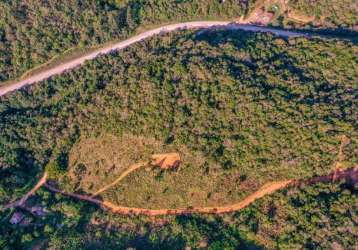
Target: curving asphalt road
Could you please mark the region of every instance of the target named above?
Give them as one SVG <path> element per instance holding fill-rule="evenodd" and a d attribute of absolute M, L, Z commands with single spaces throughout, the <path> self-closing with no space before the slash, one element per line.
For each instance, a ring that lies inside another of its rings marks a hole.
<path fill-rule="evenodd" d="M 224 21 L 199 21 L 195 22 L 189 22 L 173 24 L 164 26 L 150 30 L 128 39 L 111 45 L 97 50 L 86 55 L 81 56 L 70 61 L 53 67 L 54 68 L 49 69 L 34 75 L 7 85 L 0 87 L 0 97 L 8 93 L 19 89 L 25 86 L 33 84 L 64 72 L 65 71 L 78 67 L 86 61 L 91 60 L 102 54 L 107 54 L 115 50 L 120 50 L 132 45 L 133 44 L 150 37 L 166 32 L 168 32 L 180 29 L 188 29 L 203 28 L 218 27 L 235 30 L 242 30 L 256 32 L 269 32 L 275 35 L 284 37 L 309 36 L 306 34 L 300 33 L 277 29 L 268 28 L 245 24 L 241 24 Z"/>

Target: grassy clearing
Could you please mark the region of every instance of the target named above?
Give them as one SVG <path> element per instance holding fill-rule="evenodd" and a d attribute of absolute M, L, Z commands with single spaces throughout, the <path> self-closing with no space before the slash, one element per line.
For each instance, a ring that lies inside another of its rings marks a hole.
<path fill-rule="evenodd" d="M 154 139 L 138 136 L 128 135 L 124 135 L 120 138 L 110 135 L 104 135 L 97 138 L 82 139 L 75 145 L 70 154 L 69 159 L 69 174 L 72 185 L 76 188 L 86 192 L 91 193 L 112 182 L 125 170 L 132 165 L 141 161 L 149 159 L 149 156 L 161 149 L 161 144 Z"/>
<path fill-rule="evenodd" d="M 165 152 L 174 151 L 180 153 L 181 163 L 180 168 L 173 170 L 167 170 L 147 164 L 127 176 L 119 183 L 100 194 L 100 198 L 122 206 L 155 209 L 161 209 L 166 208 L 170 209 L 196 207 L 209 207 L 230 205 L 243 199 L 250 194 L 256 191 L 266 183 L 274 181 L 290 179 L 304 174 L 304 170 L 297 168 L 292 168 L 289 164 L 278 166 L 268 166 L 263 169 L 248 170 L 244 168 L 225 169 L 214 161 L 204 157 L 199 152 L 191 151 L 181 145 L 168 145 L 152 138 L 125 134 L 121 138 L 111 135 L 105 135 L 95 138 L 81 140 L 74 148 L 71 153 L 69 175 L 75 189 L 91 193 L 114 181 L 119 176 L 130 166 L 136 163 L 146 161 L 156 152 Z M 345 144 L 336 148 L 338 158 L 339 150 L 343 150 L 339 160 L 344 160 L 344 150 L 351 144 L 348 139 Z M 351 167 L 351 161 L 347 160 L 341 167 Z"/>
<path fill-rule="evenodd" d="M 178 171 L 165 171 L 158 168 L 155 168 L 150 171 L 145 168 L 139 170 L 131 174 L 115 187 L 105 192 L 101 195 L 104 200 L 108 200 L 117 204 L 130 207 L 136 207 L 156 209 L 165 208 L 179 208 L 213 206 L 221 206 L 233 204 L 241 200 L 258 189 L 266 183 L 277 180 L 284 180 L 289 176 L 298 176 L 301 170 L 296 169 L 272 167 L 261 170 L 249 171 L 242 169 L 235 169 L 225 170 L 220 166 L 209 160 L 206 160 L 196 155 L 184 155 L 182 154 L 183 161 Z M 194 164 L 191 159 L 202 159 Z"/>
<path fill-rule="evenodd" d="M 289 165 L 271 166 L 253 171 L 243 168 L 225 169 L 214 161 L 203 157 L 199 152 L 191 151 L 181 145 L 175 145 L 165 146 L 165 144 L 150 138 L 128 135 L 118 138 L 114 136 L 108 135 L 95 139 L 82 140 L 71 153 L 70 162 L 70 176 L 75 189 L 91 193 L 114 181 L 125 170 L 130 166 L 141 161 L 147 161 L 153 153 L 175 151 L 179 153 L 182 162 L 178 170 L 164 170 L 149 164 L 130 174 L 118 184 L 99 195 L 105 200 L 123 206 L 156 209 L 169 208 L 173 209 L 178 208 L 213 206 L 222 206 L 236 203 L 255 191 L 268 182 L 293 178 L 304 174 L 304 169 L 293 168 Z"/>

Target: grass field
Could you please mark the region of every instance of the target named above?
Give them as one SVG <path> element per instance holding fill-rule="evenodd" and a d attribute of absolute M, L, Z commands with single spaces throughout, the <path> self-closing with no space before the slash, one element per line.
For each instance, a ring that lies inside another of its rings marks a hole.
<path fill-rule="evenodd" d="M 80 140 L 74 147 L 71 152 L 69 158 L 69 175 L 73 185 L 79 188 L 83 191 L 90 193 L 95 191 L 103 186 L 112 182 L 125 170 L 134 164 L 147 159 L 154 153 L 162 150 L 162 146 L 161 143 L 152 138 L 129 135 L 124 135 L 120 138 L 110 135 L 104 135 L 97 138 L 92 138 Z"/>
<path fill-rule="evenodd" d="M 226 169 L 210 158 L 206 158 L 198 152 L 192 151 L 182 145 L 173 144 L 169 145 L 149 137 L 126 134 L 120 137 L 112 135 L 102 135 L 96 138 L 82 139 L 72 149 L 69 159 L 69 183 L 72 190 L 84 192 L 91 194 L 114 181 L 126 170 L 131 166 L 139 162 L 149 162 L 137 171 L 131 173 L 120 182 L 99 195 L 103 199 L 122 206 L 157 209 L 166 208 L 180 208 L 228 205 L 238 202 L 268 182 L 290 179 L 305 175 L 303 168 L 292 168 L 295 162 L 285 164 L 268 166 L 263 169 L 255 169 L 251 171 L 247 168 L 240 168 Z M 181 163 L 178 169 L 166 170 L 150 165 L 149 160 L 151 155 L 164 152 L 179 152 Z"/>

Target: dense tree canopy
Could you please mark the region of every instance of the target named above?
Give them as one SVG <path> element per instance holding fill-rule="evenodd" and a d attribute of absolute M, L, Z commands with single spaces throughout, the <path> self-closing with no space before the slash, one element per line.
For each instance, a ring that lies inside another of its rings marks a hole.
<path fill-rule="evenodd" d="M 0 98 L 0 203 L 4 204 L 18 197 L 32 187 L 34 181 L 46 168 L 56 180 L 65 183 L 67 174 L 69 153 L 77 142 L 84 138 L 95 138 L 107 133 L 120 137 L 125 133 L 151 137 L 167 145 L 182 145 L 205 158 L 207 162 L 202 167 L 219 167 L 229 180 L 232 171 L 239 170 L 252 185 L 278 178 L 305 178 L 330 172 L 337 159 L 340 137 L 345 134 L 351 141 L 344 149 L 345 160 L 342 167 L 350 167 L 358 164 L 358 72 L 357 45 L 346 41 L 298 38 L 285 39 L 266 34 L 215 30 L 205 32 L 183 31 L 164 35 L 147 40 L 123 51 L 100 57 L 79 68 Z M 293 248 L 324 249 L 334 244 L 346 248 L 354 245 L 354 227 L 357 216 L 357 196 L 353 187 L 339 184 L 308 186 L 301 190 L 285 192 L 269 197 L 242 211 L 226 217 L 202 216 L 167 218 L 153 224 L 148 218 L 125 218 L 113 216 L 87 204 L 49 193 L 43 189 L 30 201 L 32 206 L 41 205 L 47 208 L 46 216 L 41 218 L 31 215 L 28 226 L 8 224 L 14 211 L 1 212 L 0 246 L 25 249 L 40 243 L 47 244 L 54 249 L 103 248 L 136 246 L 140 249 L 156 249 L 158 245 L 182 248 L 186 246 L 196 247 L 207 244 L 211 249 L 260 248 Z"/>
<path fill-rule="evenodd" d="M 327 173 L 336 159 L 340 135 L 344 134 L 353 140 L 347 150 L 347 166 L 357 162 L 357 69 L 356 46 L 346 42 L 337 41 L 311 40 L 297 38 L 287 41 L 267 35 L 233 31 L 213 32 L 197 35 L 190 33 L 170 34 L 160 38 L 154 38 L 122 52 L 117 52 L 86 63 L 84 67 L 53 78 L 35 86 L 1 98 L 0 115 L 1 138 L 0 142 L 1 162 L 4 176 L 10 171 L 41 171 L 49 161 L 60 169 L 66 170 L 68 154 L 73 144 L 81 137 L 95 136 L 105 132 L 120 136 L 123 132 L 154 137 L 164 142 L 185 145 L 191 150 L 200 152 L 210 161 L 220 165 L 225 169 L 238 169 L 254 178 L 270 170 L 272 177 L 300 177 Z M 1 182 L 22 186 L 20 174 L 15 182 L 8 178 L 1 178 Z"/>
<path fill-rule="evenodd" d="M 52 59 L 63 60 L 63 55 L 75 52 L 82 53 L 85 48 L 102 44 L 107 42 L 124 39 L 145 27 L 171 22 L 176 22 L 192 20 L 215 19 L 236 20 L 251 11 L 255 5 L 256 0 L 151 0 L 89 0 L 85 1 L 77 0 L 58 1 L 32 0 L 0 1 L 0 82 L 19 77 L 24 73 L 45 63 Z M 290 9 L 304 15 L 313 16 L 318 20 L 322 20 L 321 28 L 354 28 L 357 24 L 357 4 L 355 0 L 333 1 L 335 0 L 323 1 L 292 0 L 288 2 Z"/>
<path fill-rule="evenodd" d="M 0 1 L 0 82 L 17 77 L 28 70 L 71 48 L 96 45 L 111 41 L 125 38 L 135 32 L 138 27 L 147 25 L 158 24 L 170 21 L 179 21 L 212 18 L 231 18 L 241 16 L 246 10 L 248 1 L 242 0 L 238 1 L 228 0 L 222 4 L 217 0 L 191 0 L 187 1 L 169 0 L 153 0 L 149 1 L 137 0 L 93 0 L 83 1 L 79 0 L 57 1 L 34 1 L 14 0 L 14 1 Z"/>

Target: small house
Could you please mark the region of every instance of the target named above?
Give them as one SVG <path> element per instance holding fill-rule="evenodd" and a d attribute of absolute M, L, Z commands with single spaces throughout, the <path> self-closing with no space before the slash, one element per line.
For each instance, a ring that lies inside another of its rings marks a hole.
<path fill-rule="evenodd" d="M 10 223 L 15 225 L 16 224 L 20 223 L 24 218 L 25 217 L 24 214 L 23 214 L 20 212 L 15 212 L 11 218 L 10 221 Z"/>

